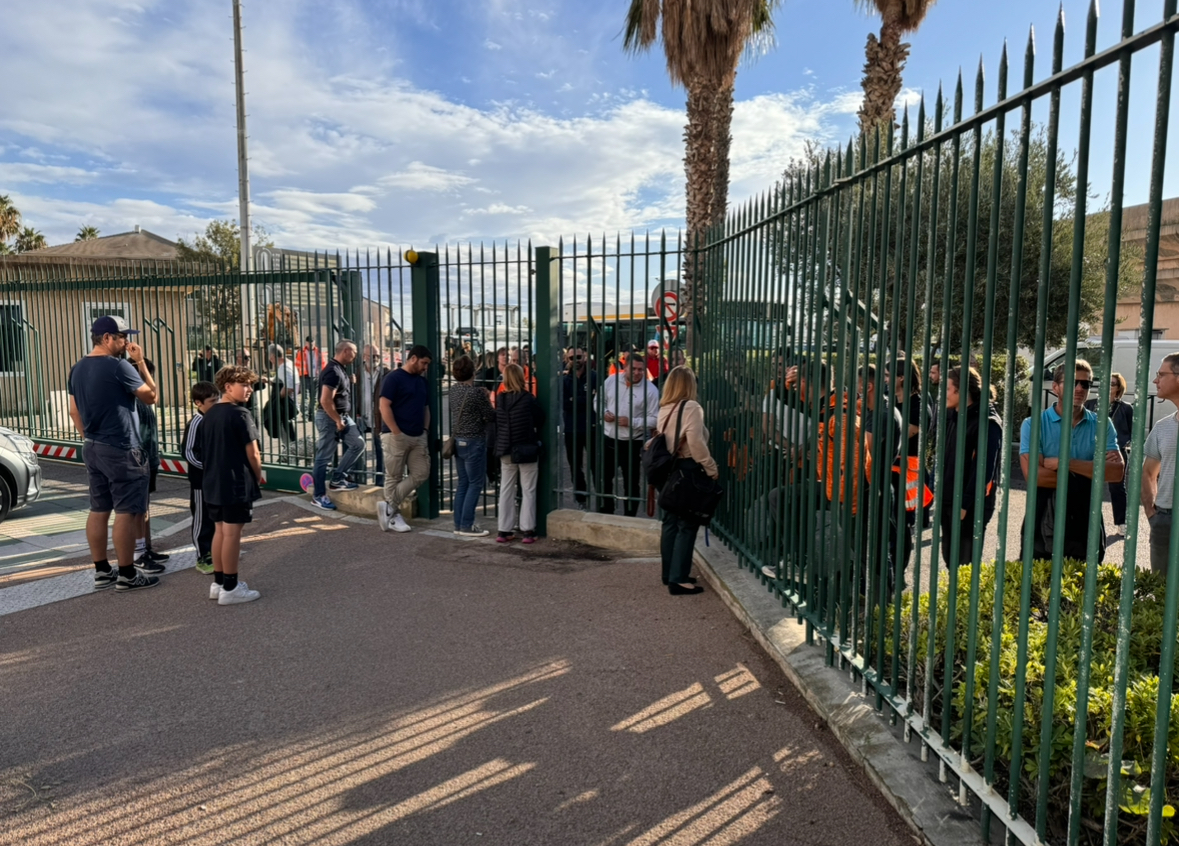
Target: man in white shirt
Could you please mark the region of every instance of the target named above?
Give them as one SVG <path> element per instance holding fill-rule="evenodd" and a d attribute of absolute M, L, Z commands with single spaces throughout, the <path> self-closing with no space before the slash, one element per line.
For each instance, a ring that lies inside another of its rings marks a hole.
<path fill-rule="evenodd" d="M 1168 570 L 1177 443 L 1179 439 L 1179 412 L 1157 421 L 1145 440 L 1143 471 L 1141 481 L 1141 501 L 1150 526 L 1150 557 L 1152 570 L 1166 574 Z M 1179 405 L 1179 354 L 1171 354 L 1164 357 L 1154 380 L 1157 390 L 1157 398 Z"/>
<path fill-rule="evenodd" d="M 657 387 L 647 379 L 646 359 L 639 350 L 630 354 L 623 372 L 609 377 L 597 392 L 596 407 L 603 426 L 602 479 L 598 489 L 604 495 L 598 509 L 600 513 L 614 513 L 614 483 L 616 468 L 621 464 L 625 498 L 624 508 L 626 516 L 636 516 L 641 502 L 641 458 L 643 444 L 658 424 L 659 394 Z"/>
<path fill-rule="evenodd" d="M 270 399 L 264 409 L 264 423 L 268 424 L 267 430 L 280 441 L 280 458 L 288 458 L 295 436 L 294 420 L 298 418 L 298 399 L 300 391 L 300 382 L 297 371 L 290 359 L 286 357 L 284 348 L 277 344 L 269 344 L 268 349 L 269 360 L 274 371 L 273 388 Z"/>

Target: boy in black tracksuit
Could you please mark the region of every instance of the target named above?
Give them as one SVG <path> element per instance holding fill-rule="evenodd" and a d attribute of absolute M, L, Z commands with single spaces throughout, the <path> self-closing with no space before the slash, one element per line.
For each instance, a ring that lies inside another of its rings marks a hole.
<path fill-rule="evenodd" d="M 213 572 L 212 545 L 215 526 L 202 493 L 203 475 L 199 430 L 205 414 L 219 400 L 219 393 L 212 382 L 202 381 L 194 384 L 189 395 L 197 413 L 187 422 L 182 441 L 188 479 L 190 483 L 190 512 L 192 516 L 192 540 L 197 552 L 196 570 L 207 575 Z"/>

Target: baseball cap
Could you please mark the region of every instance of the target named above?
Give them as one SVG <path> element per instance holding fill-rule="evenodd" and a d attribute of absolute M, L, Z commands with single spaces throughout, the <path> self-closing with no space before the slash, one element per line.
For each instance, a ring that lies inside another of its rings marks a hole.
<path fill-rule="evenodd" d="M 138 334 L 138 330 L 130 329 L 124 318 L 118 316 L 108 315 L 97 318 L 92 327 L 92 334 L 116 334 L 131 335 Z"/>

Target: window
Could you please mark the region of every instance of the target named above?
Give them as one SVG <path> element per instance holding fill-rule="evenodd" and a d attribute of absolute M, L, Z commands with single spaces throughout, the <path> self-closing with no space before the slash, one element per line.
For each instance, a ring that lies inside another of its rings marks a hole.
<path fill-rule="evenodd" d="M 115 316 L 123 318 L 129 325 L 133 325 L 130 317 L 131 313 L 129 304 L 125 303 L 95 302 L 82 302 L 82 330 L 81 334 L 83 351 L 88 353 L 92 349 L 91 334 L 91 328 L 96 319 L 103 316 Z"/>
<path fill-rule="evenodd" d="M 26 357 L 24 316 L 22 304 L 14 302 L 0 302 L 0 373 L 23 373 Z"/>

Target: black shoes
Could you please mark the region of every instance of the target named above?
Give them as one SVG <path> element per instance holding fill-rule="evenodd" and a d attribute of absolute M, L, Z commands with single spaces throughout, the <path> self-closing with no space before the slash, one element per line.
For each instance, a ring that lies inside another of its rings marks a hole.
<path fill-rule="evenodd" d="M 698 585 L 690 587 L 684 587 L 677 583 L 672 583 L 668 585 L 668 592 L 672 595 L 692 595 L 704 593 L 704 589 Z"/>
<path fill-rule="evenodd" d="M 135 560 L 134 566 L 137 571 L 148 576 L 154 576 L 163 573 L 166 569 L 163 565 L 152 560 L 146 554 Z"/>
<path fill-rule="evenodd" d="M 168 560 L 170 558 L 170 554 L 156 551 L 148 548 L 142 557 L 153 562 L 158 563 Z"/>
<path fill-rule="evenodd" d="M 155 577 L 145 576 L 141 572 L 137 572 L 133 578 L 118 577 L 115 586 L 115 591 L 120 593 L 153 587 L 159 584 L 159 579 Z"/>

